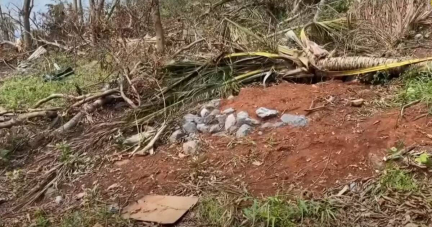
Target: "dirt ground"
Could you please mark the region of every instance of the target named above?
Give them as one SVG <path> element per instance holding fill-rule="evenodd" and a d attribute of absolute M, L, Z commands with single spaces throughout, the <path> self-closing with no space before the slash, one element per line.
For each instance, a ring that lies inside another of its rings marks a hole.
<path fill-rule="evenodd" d="M 426 145 L 431 145 L 430 135 L 432 131 L 428 126 L 431 119 L 425 118 L 416 119 L 425 108 L 421 106 L 409 107 L 404 113 L 404 117 L 400 119 L 400 108 L 378 108 L 376 101 L 386 97 L 386 90 L 382 88 L 371 89 L 365 85 L 336 82 L 327 82 L 313 85 L 295 84 L 285 83 L 267 88 L 257 87 L 244 88 L 233 100 L 224 100 L 221 109 L 232 107 L 238 111 L 243 110 L 256 117 L 254 113 L 257 108 L 262 106 L 277 109 L 282 113 L 305 114 L 309 120 L 309 126 L 302 128 L 286 127 L 261 131 L 257 128 L 251 135 L 244 139 L 238 140 L 231 137 L 225 137 L 205 135 L 201 137 L 201 154 L 197 157 L 186 157 L 181 154 L 181 144 L 159 147 L 155 155 L 143 157 L 114 156 L 112 162 L 107 162 L 94 173 L 88 175 L 72 185 L 76 194 L 82 192 L 84 188 L 91 188 L 98 184 L 105 197 L 120 201 L 131 200 L 150 193 L 183 195 L 198 194 L 205 190 L 215 190 L 219 188 L 235 188 L 247 191 L 256 196 L 281 194 L 295 188 L 302 188 L 318 196 L 327 189 L 343 185 L 356 180 L 372 177 L 384 165 L 382 159 L 387 153 L 388 149 L 400 143 Z M 350 99 L 365 99 L 363 107 L 355 107 L 350 104 Z"/>

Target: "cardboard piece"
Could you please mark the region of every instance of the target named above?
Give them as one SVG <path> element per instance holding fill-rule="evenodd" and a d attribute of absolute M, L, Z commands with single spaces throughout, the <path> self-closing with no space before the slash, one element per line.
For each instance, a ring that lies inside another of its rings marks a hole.
<path fill-rule="evenodd" d="M 122 217 L 128 219 L 133 219 L 143 221 L 160 223 L 161 224 L 174 224 L 178 220 L 192 207 L 198 202 L 198 198 L 196 197 L 165 196 L 155 195 L 148 195 L 140 199 L 136 202 L 128 206 L 123 210 Z"/>

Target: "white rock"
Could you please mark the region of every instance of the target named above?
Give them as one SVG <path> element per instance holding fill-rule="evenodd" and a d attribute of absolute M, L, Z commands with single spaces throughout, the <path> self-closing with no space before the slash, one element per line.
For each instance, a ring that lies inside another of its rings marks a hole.
<path fill-rule="evenodd" d="M 62 203 L 63 200 L 62 196 L 56 196 L 55 201 L 57 204 L 58 204 Z"/>
<path fill-rule="evenodd" d="M 185 136 L 185 135 L 182 130 L 178 129 L 179 130 L 174 131 L 170 137 L 169 136 L 169 140 L 171 143 L 175 143 L 178 142 L 181 138 Z"/>
<path fill-rule="evenodd" d="M 188 113 L 190 114 L 186 114 L 184 117 L 185 122 L 195 122 L 195 119 L 199 117 L 198 116 L 193 114 L 192 114 Z"/>
<path fill-rule="evenodd" d="M 219 115 L 221 113 L 219 109 L 215 109 L 211 111 L 210 115 L 215 116 Z"/>
<path fill-rule="evenodd" d="M 231 95 L 226 99 L 229 100 L 233 100 L 235 97 L 232 95 Z"/>
<path fill-rule="evenodd" d="M 203 117 L 203 118 L 209 115 L 210 113 L 210 112 L 207 108 L 203 108 L 200 113 L 201 117 Z"/>
<path fill-rule="evenodd" d="M 276 110 L 269 109 L 262 107 L 261 107 L 256 110 L 256 114 L 261 118 L 263 119 L 265 118 L 269 118 L 274 117 L 278 115 L 278 111 Z"/>
<path fill-rule="evenodd" d="M 234 114 L 230 114 L 230 116 L 229 114 L 225 121 L 225 130 L 227 130 L 227 131 L 231 128 L 236 125 L 236 119 Z"/>
<path fill-rule="evenodd" d="M 221 99 L 215 99 L 213 100 L 212 100 L 204 106 L 207 108 L 210 109 L 216 109 L 220 107 Z"/>
<path fill-rule="evenodd" d="M 196 155 L 198 152 L 198 143 L 195 141 L 188 141 L 183 144 L 183 152 L 186 154 L 192 155 Z"/>
<path fill-rule="evenodd" d="M 249 117 L 249 114 L 245 111 L 241 111 L 237 113 L 237 117 L 236 122 L 237 120 L 237 125 L 242 126 L 240 125 L 247 124 L 246 121 Z"/>
<path fill-rule="evenodd" d="M 235 109 L 233 108 L 229 108 L 224 110 L 223 109 L 222 114 L 228 114 L 226 115 L 231 114 L 235 112 Z"/>
<path fill-rule="evenodd" d="M 417 40 L 419 40 L 423 39 L 423 35 L 419 33 L 420 34 L 416 34 L 414 38 Z"/>
<path fill-rule="evenodd" d="M 254 126 L 260 125 L 261 122 L 258 120 L 251 118 L 246 118 L 244 122 L 249 125 Z"/>
<path fill-rule="evenodd" d="M 236 137 L 239 138 L 247 136 L 252 130 L 252 127 L 246 124 L 244 124 L 237 130 L 236 135 Z"/>
<path fill-rule="evenodd" d="M 197 130 L 202 133 L 208 133 L 210 129 L 210 127 L 205 124 L 198 124 L 197 126 Z"/>
<path fill-rule="evenodd" d="M 197 128 L 195 123 L 193 122 L 186 122 L 182 127 L 185 132 L 189 134 L 195 133 L 197 132 Z"/>

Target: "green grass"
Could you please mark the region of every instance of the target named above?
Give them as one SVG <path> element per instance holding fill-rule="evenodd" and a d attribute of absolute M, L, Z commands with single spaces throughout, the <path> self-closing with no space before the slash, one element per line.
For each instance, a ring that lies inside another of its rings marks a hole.
<path fill-rule="evenodd" d="M 95 207 L 83 209 L 76 211 L 70 213 L 64 216 L 58 226 L 63 227 L 84 227 L 93 226 L 98 223 L 104 226 L 121 227 L 132 226 L 131 222 L 127 220 L 121 218 L 119 214 L 115 214 L 110 212 L 107 207 Z"/>
<path fill-rule="evenodd" d="M 310 222 L 322 225 L 328 224 L 335 219 L 336 209 L 326 202 L 321 201 L 301 200 L 292 201 L 278 196 L 261 199 L 249 199 L 237 200 L 244 202 L 236 205 L 225 198 L 204 198 L 198 207 L 198 215 L 203 223 L 215 226 L 262 226 L 275 227 L 282 226 L 286 227 L 309 223 Z M 250 205 L 242 205 L 245 203 Z"/>
<path fill-rule="evenodd" d="M 83 60 L 76 64 L 80 67 L 75 68 L 75 74 L 68 77 L 61 81 L 55 81 L 45 82 L 42 77 L 47 73 L 53 71 L 52 64 L 49 62 L 38 62 L 34 67 L 38 71 L 30 75 L 24 75 L 14 76 L 5 80 L 0 88 L 0 106 L 7 109 L 20 109 L 31 108 L 38 100 L 45 98 L 54 93 L 59 93 L 77 95 L 75 85 L 77 85 L 85 91 L 89 92 L 99 90 L 99 88 L 92 88 L 88 86 L 99 83 L 100 82 L 108 77 L 108 73 L 97 65 L 83 66 L 89 63 Z M 52 61 L 64 68 L 73 65 L 65 56 L 54 56 Z M 45 104 L 45 106 L 53 107 L 64 106 L 66 101 L 63 99 L 55 99 Z"/>
<path fill-rule="evenodd" d="M 408 103 L 419 100 L 428 104 L 432 102 L 432 69 L 421 70 L 417 69 L 411 69 L 402 75 L 403 87 L 400 92 L 398 96 L 398 102 Z"/>
<path fill-rule="evenodd" d="M 413 176 L 410 175 L 407 171 L 400 169 L 397 167 L 390 167 L 385 170 L 385 171 L 380 180 L 381 185 L 388 189 L 390 189 L 402 191 L 413 191 L 417 190 L 418 186 Z"/>

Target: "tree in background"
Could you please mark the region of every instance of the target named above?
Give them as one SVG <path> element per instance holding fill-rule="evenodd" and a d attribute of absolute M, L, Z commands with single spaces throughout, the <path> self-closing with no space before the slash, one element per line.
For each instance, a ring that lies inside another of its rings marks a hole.
<path fill-rule="evenodd" d="M 161 21 L 160 13 L 159 0 L 152 0 L 152 16 L 154 24 L 154 26 L 156 34 L 156 47 L 159 53 L 160 51 L 160 53 L 164 52 L 165 42 L 164 37 L 164 33 Z"/>
<path fill-rule="evenodd" d="M 26 50 L 27 50 L 31 49 L 32 45 L 31 27 L 30 24 L 30 17 L 31 11 L 33 7 L 33 0 L 24 0 L 24 2 L 23 7 L 21 12 L 23 20 L 24 34 L 24 45 Z"/>

